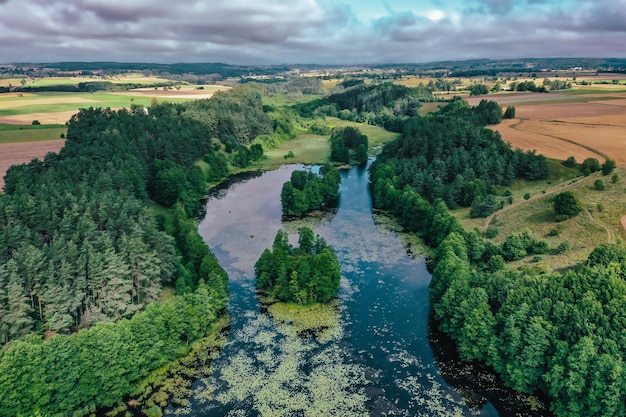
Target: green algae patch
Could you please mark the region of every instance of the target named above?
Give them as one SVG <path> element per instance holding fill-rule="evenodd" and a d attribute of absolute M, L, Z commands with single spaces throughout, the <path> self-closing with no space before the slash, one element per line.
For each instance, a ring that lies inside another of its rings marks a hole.
<path fill-rule="evenodd" d="M 311 335 L 321 342 L 327 341 L 339 336 L 340 332 L 340 314 L 338 300 L 334 299 L 327 303 L 318 303 L 311 305 L 299 305 L 291 303 L 280 302 L 272 304 L 267 307 L 267 311 L 276 323 L 278 325 L 285 328 L 287 332 L 291 332 L 301 337 L 307 337 Z"/>

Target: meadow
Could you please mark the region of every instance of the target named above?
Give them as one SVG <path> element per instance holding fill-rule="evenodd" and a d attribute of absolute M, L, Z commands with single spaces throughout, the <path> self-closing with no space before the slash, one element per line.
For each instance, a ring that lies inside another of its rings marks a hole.
<path fill-rule="evenodd" d="M 567 240 L 571 248 L 563 254 L 557 254 L 553 251 L 536 259 L 527 258 L 516 262 L 517 266 L 531 266 L 546 270 L 557 270 L 571 267 L 584 261 L 594 247 L 602 243 L 616 243 L 618 239 L 626 240 L 626 232 L 621 220 L 626 214 L 624 199 L 626 195 L 626 169 L 620 168 L 615 171 L 618 181 L 612 182 L 613 173 L 605 176 L 598 172 L 583 178 L 577 171 L 562 168 L 560 174 L 553 175 L 548 181 L 529 182 L 517 179 L 510 188 L 513 196 L 513 204 L 507 205 L 489 218 L 469 219 L 469 208 L 453 212 L 467 230 L 476 228 L 482 232 L 486 232 L 488 228 L 497 235 L 491 239 L 495 243 L 502 243 L 507 235 L 528 231 L 533 237 L 547 241 L 553 249 Z M 553 204 L 555 195 L 565 190 L 573 192 L 579 199 L 584 209 L 578 216 L 561 222 L 557 222 Z M 595 180 L 602 180 L 605 186 L 604 190 L 595 189 Z M 526 200 L 523 196 L 527 193 L 531 197 Z"/>

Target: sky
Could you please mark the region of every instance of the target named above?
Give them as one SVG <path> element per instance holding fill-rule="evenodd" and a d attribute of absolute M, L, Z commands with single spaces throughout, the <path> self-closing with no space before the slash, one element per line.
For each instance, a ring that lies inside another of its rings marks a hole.
<path fill-rule="evenodd" d="M 188 62 L 217 62 L 254 65 L 279 64 L 356 64 L 411 63 L 488 58 L 496 59 L 535 57 L 626 57 L 626 0 L 288 0 L 0 0 L 0 64 L 16 62 L 103 61 L 165 63 Z"/>

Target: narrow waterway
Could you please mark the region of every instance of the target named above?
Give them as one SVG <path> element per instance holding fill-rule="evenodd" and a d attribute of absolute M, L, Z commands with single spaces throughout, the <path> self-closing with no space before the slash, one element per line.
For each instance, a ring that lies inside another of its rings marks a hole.
<path fill-rule="evenodd" d="M 430 277 L 423 260 L 408 257 L 400 240 L 396 235 L 379 230 L 373 220 L 367 172 L 363 167 L 343 172 L 337 213 L 317 221 L 315 228 L 335 250 L 342 268 L 342 281 L 336 313 L 336 322 L 323 337 L 300 337 L 287 326 L 276 324 L 271 317 L 261 311 L 254 292 L 254 264 L 264 249 L 270 247 L 278 229 L 286 226 L 281 223 L 280 193 L 282 185 L 297 166 L 293 165 L 233 184 L 207 201 L 206 214 L 198 229 L 230 276 L 230 309 L 232 320 L 229 341 L 213 365 L 214 370 L 210 377 L 196 382 L 190 406 L 167 412 L 196 416 L 499 416 L 492 404 L 483 402 L 468 404 L 460 393 L 443 380 L 429 344 L 428 331 L 429 314 L 428 287 Z"/>

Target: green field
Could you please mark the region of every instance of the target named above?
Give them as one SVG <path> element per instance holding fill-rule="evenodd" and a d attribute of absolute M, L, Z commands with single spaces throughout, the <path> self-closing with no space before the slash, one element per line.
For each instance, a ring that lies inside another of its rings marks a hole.
<path fill-rule="evenodd" d="M 354 126 L 359 128 L 361 132 L 368 136 L 369 145 L 370 149 L 370 153 L 377 153 L 380 147 L 385 144 L 390 142 L 399 137 L 399 134 L 385 130 L 384 128 L 363 123 L 358 123 L 344 120 L 332 117 L 327 117 L 326 120 L 327 124 L 331 127 L 337 127 Z"/>
<path fill-rule="evenodd" d="M 328 136 L 323 136 L 308 134 L 303 134 L 290 141 L 282 143 L 279 147 L 270 150 L 265 153 L 267 158 L 261 161 L 262 169 L 272 169 L 284 164 L 296 163 L 305 164 L 323 164 L 328 161 L 330 154 L 330 146 Z M 285 157 L 290 151 L 295 157 L 286 159 Z"/>
<path fill-rule="evenodd" d="M 0 144 L 6 143 L 25 142 L 42 141 L 56 139 L 60 139 L 61 134 L 65 135 L 67 131 L 67 127 L 64 125 L 51 125 L 21 126 L 0 124 Z"/>
<path fill-rule="evenodd" d="M 95 78 L 87 76 L 36 78 L 34 81 L 27 77 L 23 78 L 26 82 L 25 86 L 32 86 L 37 87 L 44 86 L 67 85 L 76 85 L 82 82 L 92 82 L 105 81 L 119 84 L 128 83 L 132 83 L 150 85 L 157 83 L 167 83 L 172 81 L 167 79 L 158 77 L 146 77 L 141 74 L 130 73 L 117 76 L 113 78 Z M 0 79 L 0 86 L 6 86 L 10 85 L 15 86 L 20 86 L 22 78 L 14 77 L 12 78 Z"/>

